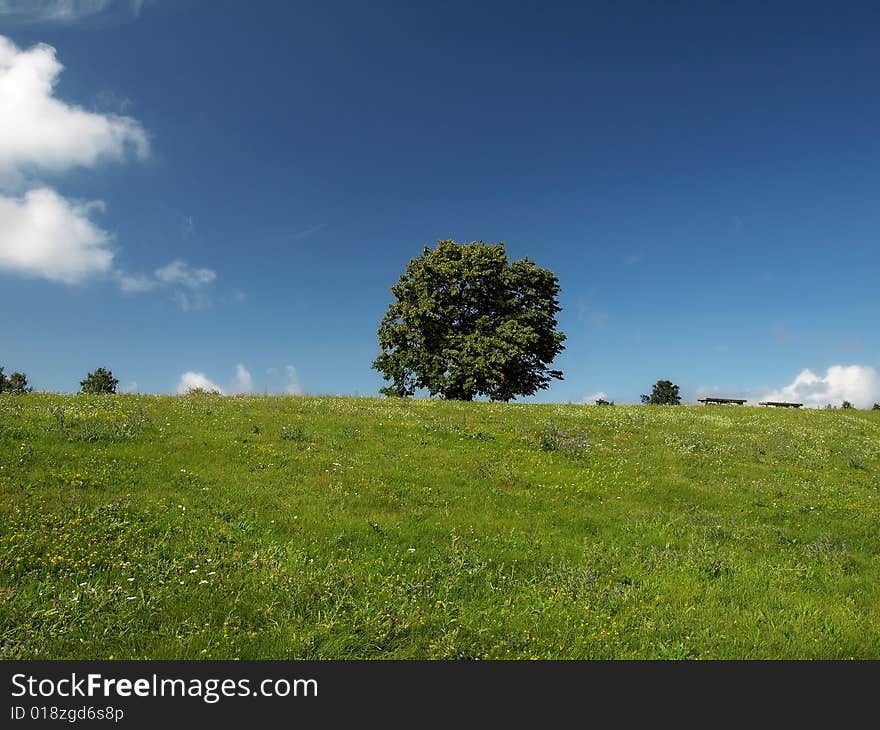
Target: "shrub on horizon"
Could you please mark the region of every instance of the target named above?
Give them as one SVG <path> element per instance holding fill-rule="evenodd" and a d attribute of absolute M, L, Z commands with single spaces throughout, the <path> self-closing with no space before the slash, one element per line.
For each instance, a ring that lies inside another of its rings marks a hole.
<path fill-rule="evenodd" d="M 96 394 L 100 393 L 109 394 L 115 394 L 119 381 L 113 376 L 112 372 L 104 368 L 99 368 L 93 372 L 88 373 L 85 379 L 80 382 L 81 388 L 80 393 L 87 394 Z"/>

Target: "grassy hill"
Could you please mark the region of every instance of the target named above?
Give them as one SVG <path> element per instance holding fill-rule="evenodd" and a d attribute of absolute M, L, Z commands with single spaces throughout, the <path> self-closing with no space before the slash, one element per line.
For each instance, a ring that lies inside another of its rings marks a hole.
<path fill-rule="evenodd" d="M 824 658 L 880 656 L 880 412 L 763 410 L 751 408 L 526 405 L 301 397 L 67 396 L 0 396 L 0 656 L 7 658 Z"/>

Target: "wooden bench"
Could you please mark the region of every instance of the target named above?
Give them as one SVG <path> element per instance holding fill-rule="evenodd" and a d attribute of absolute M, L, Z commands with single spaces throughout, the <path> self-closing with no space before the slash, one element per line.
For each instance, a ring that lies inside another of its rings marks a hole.
<path fill-rule="evenodd" d="M 747 402 L 746 399 L 741 399 L 717 397 L 704 397 L 697 400 L 705 405 L 716 404 L 720 405 L 729 404 L 742 405 Z"/>
<path fill-rule="evenodd" d="M 798 408 L 802 407 L 803 403 L 787 402 L 763 401 L 758 404 L 764 406 L 776 407 L 793 408 Z"/>

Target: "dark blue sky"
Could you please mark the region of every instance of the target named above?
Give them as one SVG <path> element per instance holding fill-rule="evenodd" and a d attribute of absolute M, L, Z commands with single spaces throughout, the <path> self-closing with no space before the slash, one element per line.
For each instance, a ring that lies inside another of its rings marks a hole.
<path fill-rule="evenodd" d="M 140 392 L 174 392 L 184 371 L 199 372 L 228 391 L 241 363 L 259 392 L 290 386 L 284 367 L 292 365 L 305 392 L 375 394 L 382 380 L 369 366 L 377 350 L 375 329 L 390 300 L 389 289 L 407 260 L 438 239 L 505 241 L 512 257 L 528 256 L 559 273 L 567 349 L 556 362 L 567 376 L 538 399 L 573 402 L 600 391 L 619 401 L 635 401 L 657 378 L 673 378 L 689 396 L 711 391 L 757 395 L 788 385 L 808 367 L 832 399 L 841 387 L 875 387 L 880 348 L 877 335 L 880 208 L 880 5 L 724 3 L 151 2 L 135 14 L 131 4 L 107 0 L 102 13 L 74 3 L 68 17 L 50 17 L 53 3 L 15 3 L 0 23 L 0 32 L 22 52 L 38 42 L 51 44 L 61 65 L 54 97 L 97 113 L 128 115 L 149 135 L 149 154 L 57 169 L 38 167 L 3 194 L 20 198 L 30 186 L 48 186 L 69 201 L 104 201 L 88 218 L 112 237 L 113 265 L 70 284 L 10 265 L 0 269 L 1 365 L 26 371 L 39 389 L 74 390 L 85 371 L 103 364 Z M 216 274 L 201 283 L 152 273 L 175 259 Z M 835 385 L 827 368 L 859 364 L 855 384 Z M 123 275 L 152 280 L 147 292 L 120 291 Z"/>

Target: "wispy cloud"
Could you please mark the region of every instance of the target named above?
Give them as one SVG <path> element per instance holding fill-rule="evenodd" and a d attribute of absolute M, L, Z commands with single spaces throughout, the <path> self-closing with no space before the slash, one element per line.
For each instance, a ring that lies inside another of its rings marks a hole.
<path fill-rule="evenodd" d="M 183 261 L 178 259 L 161 268 L 156 270 L 155 275 L 158 282 L 165 284 L 175 284 L 195 289 L 208 285 L 216 279 L 216 273 L 212 270 L 205 268 L 194 269 L 190 267 Z"/>
<path fill-rule="evenodd" d="M 285 393 L 292 395 L 303 395 L 303 389 L 295 366 L 291 365 L 285 365 L 285 373 L 287 381 L 285 387 Z"/>
<path fill-rule="evenodd" d="M 771 334 L 777 343 L 782 344 L 786 344 L 792 341 L 795 337 L 793 332 L 787 328 L 781 325 L 773 325 L 770 329 Z"/>
<path fill-rule="evenodd" d="M 602 329 L 606 327 L 608 323 L 609 317 L 608 312 L 592 307 L 584 297 L 577 297 L 577 317 L 579 321 L 588 323 L 595 329 Z"/>
<path fill-rule="evenodd" d="M 145 6 L 154 0 L 0 0 L 0 18 L 23 24 L 70 24 L 103 17 L 112 17 L 131 20 L 139 17 Z"/>
<path fill-rule="evenodd" d="M 177 291 L 172 295 L 171 299 L 178 307 L 182 312 L 201 311 L 211 308 L 212 300 L 205 292 L 193 292 Z"/>
<path fill-rule="evenodd" d="M 191 239 L 195 234 L 196 228 L 194 218 L 191 216 L 183 216 L 180 222 L 180 230 L 181 236 L 185 239 Z"/>
<path fill-rule="evenodd" d="M 294 240 L 298 240 L 303 239 L 325 228 L 328 225 L 325 223 L 319 223 L 293 234 L 292 237 Z"/>
<path fill-rule="evenodd" d="M 237 364 L 236 373 L 230 388 L 230 392 L 240 394 L 254 393 L 254 388 L 253 379 L 250 373 L 243 364 Z"/>
<path fill-rule="evenodd" d="M 210 298 L 203 290 L 216 280 L 216 272 L 210 269 L 190 267 L 186 262 L 178 259 L 158 269 L 151 275 L 116 272 L 116 278 L 121 290 L 128 294 L 138 294 L 155 290 L 161 287 L 176 287 L 172 298 L 182 311 L 190 311 L 204 309 L 210 306 Z"/>

